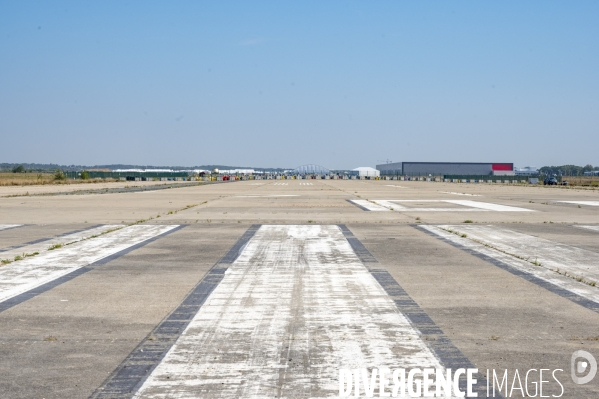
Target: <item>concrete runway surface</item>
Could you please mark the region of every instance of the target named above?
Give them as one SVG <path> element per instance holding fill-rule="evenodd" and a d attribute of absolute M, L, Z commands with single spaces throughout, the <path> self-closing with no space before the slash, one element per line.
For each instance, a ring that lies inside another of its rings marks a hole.
<path fill-rule="evenodd" d="M 0 188 L 0 344 L 0 398 L 314 398 L 339 397 L 339 370 L 432 368 L 445 372 L 462 368 L 478 368 L 476 397 L 487 397 L 486 384 L 493 381 L 493 370 L 508 381 L 499 397 L 523 397 L 532 396 L 540 380 L 539 369 L 546 369 L 543 395 L 572 398 L 599 398 L 599 375 L 587 384 L 576 384 L 571 377 L 572 353 L 583 349 L 599 360 L 599 191 L 558 187 L 392 181 L 267 180 L 178 187 L 140 191 L 118 190 L 61 195 L 55 186 L 30 189 Z M 381 397 L 378 384 L 372 397 Z M 464 377 L 457 388 L 466 390 Z M 359 397 L 368 397 L 362 385 Z"/>

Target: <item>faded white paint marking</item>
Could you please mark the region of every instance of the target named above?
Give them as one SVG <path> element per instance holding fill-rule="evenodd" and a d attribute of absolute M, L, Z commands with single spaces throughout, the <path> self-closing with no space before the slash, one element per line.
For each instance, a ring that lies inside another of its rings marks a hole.
<path fill-rule="evenodd" d="M 484 202 L 475 201 L 467 200 L 446 200 L 445 202 L 456 204 L 469 207 L 488 210 L 492 211 L 503 212 L 533 212 L 535 211 L 524 208 L 502 205 Z"/>
<path fill-rule="evenodd" d="M 259 198 L 278 197 L 296 197 L 301 195 L 248 195 L 246 196 L 235 196 L 235 198 Z"/>
<path fill-rule="evenodd" d="M 178 227 L 177 225 L 134 225 L 89 240 L 81 241 L 65 247 L 45 252 L 37 256 L 32 257 L 0 267 L 0 302 L 45 284 L 71 272 L 92 263 Z"/>
<path fill-rule="evenodd" d="M 420 226 L 447 239 L 523 270 L 563 288 L 599 303 L 599 287 L 594 287 L 558 273 L 556 271 L 576 277 L 583 277 L 585 280 L 599 282 L 599 254 L 586 250 L 564 244 L 501 228 L 490 226 L 444 225 L 440 226 Z M 452 230 L 459 235 L 448 232 L 442 229 Z M 460 234 L 467 234 L 464 239 Z"/>
<path fill-rule="evenodd" d="M 384 185 L 388 187 L 403 188 L 409 188 L 404 186 L 391 185 Z"/>
<path fill-rule="evenodd" d="M 387 367 L 392 368 L 443 368 L 403 314 L 399 313 L 395 304 L 360 261 L 337 226 L 271 226 L 260 228 L 174 345 L 140 388 L 135 398 L 297 398 L 314 398 L 337 397 L 339 368 Z"/>
<path fill-rule="evenodd" d="M 482 195 L 471 194 L 467 193 L 449 192 L 440 191 L 440 193 L 449 194 L 465 196 L 472 196 L 479 197 Z"/>
<path fill-rule="evenodd" d="M 0 224 L 0 230 L 3 230 L 18 227 L 23 225 L 17 224 Z"/>
<path fill-rule="evenodd" d="M 94 228 L 58 237 L 48 239 L 44 241 L 3 252 L 0 252 L 0 258 L 7 259 L 11 259 L 19 255 L 30 254 L 37 252 L 41 253 L 47 251 L 51 245 L 66 244 L 71 243 L 95 236 L 114 229 L 124 227 L 124 225 L 103 225 Z"/>
<path fill-rule="evenodd" d="M 385 207 L 366 200 L 352 200 L 350 201 L 360 206 L 369 210 L 370 211 L 389 211 L 391 210 Z"/>
<path fill-rule="evenodd" d="M 568 203 L 581 205 L 594 206 L 599 206 L 599 201 L 555 201 L 557 202 L 564 203 Z"/>
<path fill-rule="evenodd" d="M 576 226 L 585 229 L 591 230 L 599 232 L 599 226 L 583 225 L 579 225 L 581 226 Z"/>
<path fill-rule="evenodd" d="M 431 203 L 446 202 L 441 200 L 372 200 L 382 206 L 390 210 L 401 212 L 408 212 L 412 211 L 423 212 L 456 212 L 454 211 L 463 212 L 475 212 L 482 211 L 481 209 L 467 208 L 433 208 L 411 207 L 407 207 L 400 204 L 401 203 L 411 202 L 426 203 Z"/>
<path fill-rule="evenodd" d="M 523 208 L 469 200 L 371 200 L 375 203 L 391 210 L 404 212 L 408 211 L 427 212 L 467 212 L 486 211 L 509 212 L 533 212 L 535 211 Z M 402 203 L 410 203 L 408 202 L 429 203 L 439 203 L 441 202 L 454 204 L 462 206 L 466 208 L 434 208 L 406 207 L 399 204 Z"/>

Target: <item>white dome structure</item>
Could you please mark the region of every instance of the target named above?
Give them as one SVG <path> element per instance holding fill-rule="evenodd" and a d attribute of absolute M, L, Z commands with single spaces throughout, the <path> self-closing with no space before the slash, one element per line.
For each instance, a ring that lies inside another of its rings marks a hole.
<path fill-rule="evenodd" d="M 380 171 L 375 169 L 371 167 L 359 167 L 352 170 L 359 173 L 358 174 L 361 178 L 362 176 L 369 177 L 380 177 Z"/>

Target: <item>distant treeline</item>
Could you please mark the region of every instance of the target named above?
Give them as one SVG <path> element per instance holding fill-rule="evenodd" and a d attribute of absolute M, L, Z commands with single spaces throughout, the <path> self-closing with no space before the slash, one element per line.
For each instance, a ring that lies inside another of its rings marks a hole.
<path fill-rule="evenodd" d="M 181 170 L 198 169 L 211 170 L 216 168 L 225 170 L 234 169 L 253 169 L 259 171 L 282 171 L 285 169 L 279 168 L 261 168 L 241 166 L 213 165 L 187 166 L 165 166 L 143 165 L 116 164 L 106 165 L 96 165 L 92 166 L 80 165 L 38 164 L 40 163 L 0 163 L 0 171 L 7 172 L 11 172 L 18 168 L 20 172 L 53 172 L 57 170 L 68 171 L 81 171 L 91 169 L 108 169 L 112 170 L 117 169 L 164 169 Z"/>
<path fill-rule="evenodd" d="M 540 168 L 539 171 L 542 174 L 547 175 L 570 176 L 583 176 L 585 172 L 599 170 L 599 166 L 595 166 L 595 167 L 589 164 L 585 166 L 568 165 L 556 166 L 545 166 Z"/>
<path fill-rule="evenodd" d="M 10 171 L 19 172 L 46 172 L 60 170 L 68 170 L 66 166 L 62 165 L 54 164 L 43 164 L 21 163 L 0 163 L 0 171 L 6 172 Z"/>

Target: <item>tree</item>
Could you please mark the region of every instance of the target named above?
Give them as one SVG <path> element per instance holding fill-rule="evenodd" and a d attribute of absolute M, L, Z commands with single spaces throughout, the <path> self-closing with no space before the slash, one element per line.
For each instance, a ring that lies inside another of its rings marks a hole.
<path fill-rule="evenodd" d="M 85 171 L 82 171 L 81 174 L 81 179 L 86 180 L 90 178 L 90 176 L 89 172 Z"/>
<path fill-rule="evenodd" d="M 581 176 L 585 173 L 582 172 L 593 170 L 593 169 L 597 170 L 597 167 L 593 168 L 590 164 L 583 167 L 574 165 L 550 166 L 545 166 L 539 169 L 540 173 L 543 175 L 573 176 Z"/>
<path fill-rule="evenodd" d="M 12 170 L 13 173 L 25 173 L 25 169 L 22 164 L 18 166 L 14 167 Z"/>
<path fill-rule="evenodd" d="M 57 170 L 54 175 L 54 180 L 56 180 L 61 181 L 66 180 L 66 174 L 61 170 Z"/>

